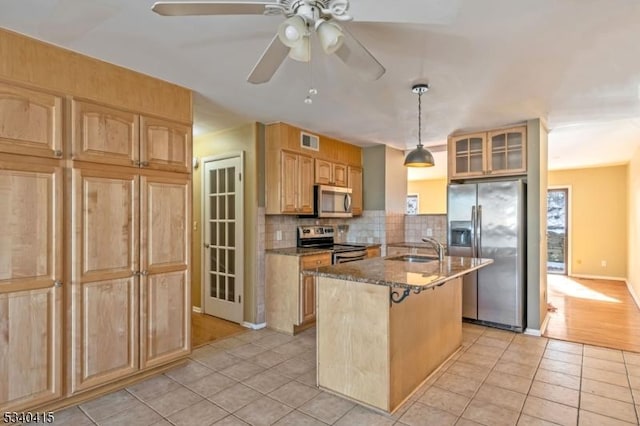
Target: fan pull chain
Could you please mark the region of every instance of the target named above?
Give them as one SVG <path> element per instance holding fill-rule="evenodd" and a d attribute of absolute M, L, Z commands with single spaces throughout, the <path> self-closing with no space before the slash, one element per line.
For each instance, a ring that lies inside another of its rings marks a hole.
<path fill-rule="evenodd" d="M 304 100 L 305 104 L 312 104 L 313 102 L 312 96 L 316 95 L 318 92 L 314 85 L 313 73 L 313 69 L 311 53 L 312 53 L 311 48 L 311 41 L 310 39 L 308 44 L 309 54 L 309 59 L 310 57 L 309 64 L 309 87 L 308 94 Z"/>

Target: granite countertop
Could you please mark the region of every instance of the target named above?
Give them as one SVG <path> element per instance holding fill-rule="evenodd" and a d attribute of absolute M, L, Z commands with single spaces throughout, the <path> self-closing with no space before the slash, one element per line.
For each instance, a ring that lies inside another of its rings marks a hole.
<path fill-rule="evenodd" d="M 398 247 L 411 248 L 428 249 L 432 249 L 435 251 L 434 247 L 432 244 L 423 242 L 398 242 L 396 243 L 387 243 L 388 248 L 389 247 Z M 447 243 L 441 242 L 445 248 L 446 246 L 447 248 Z"/>
<path fill-rule="evenodd" d="M 311 269 L 302 272 L 306 275 L 312 275 L 339 279 L 357 282 L 403 288 L 418 291 L 433 287 L 477 269 L 484 267 L 492 263 L 493 259 L 450 256 L 445 256 L 442 262 L 436 260 L 424 263 L 389 260 L 389 257 L 381 258 L 374 258 Z"/>
<path fill-rule="evenodd" d="M 331 249 L 314 247 L 308 248 L 288 247 L 286 248 L 268 249 L 264 252 L 271 254 L 275 254 L 293 256 L 303 256 L 324 253 L 332 253 Z M 343 243 L 335 243 L 337 244 L 360 245 L 366 248 L 375 247 L 380 247 L 382 244 L 372 244 L 350 243 L 347 242 Z"/>
<path fill-rule="evenodd" d="M 303 256 L 316 254 L 327 253 L 331 253 L 331 250 L 326 248 L 319 248 L 315 247 L 311 248 L 287 247 L 289 248 L 268 249 L 265 253 L 271 254 L 275 254 L 293 256 Z"/>

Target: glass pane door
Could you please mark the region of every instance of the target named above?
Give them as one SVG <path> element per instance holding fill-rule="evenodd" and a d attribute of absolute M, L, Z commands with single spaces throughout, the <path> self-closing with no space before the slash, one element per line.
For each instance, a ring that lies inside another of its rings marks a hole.
<path fill-rule="evenodd" d="M 206 162 L 204 168 L 204 194 L 205 210 L 204 225 L 205 275 L 203 284 L 205 289 L 204 312 L 236 322 L 242 322 L 242 237 L 241 214 L 242 189 L 240 177 L 241 160 L 236 158 Z"/>
<path fill-rule="evenodd" d="M 560 189 L 552 189 L 548 190 L 547 201 L 547 271 L 550 273 L 567 274 L 567 269 L 568 235 L 567 230 L 568 226 L 568 189 L 564 188 Z"/>

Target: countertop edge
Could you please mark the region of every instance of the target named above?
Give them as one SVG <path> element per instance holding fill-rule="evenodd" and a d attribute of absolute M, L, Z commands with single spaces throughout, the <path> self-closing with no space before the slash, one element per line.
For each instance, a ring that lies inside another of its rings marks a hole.
<path fill-rule="evenodd" d="M 461 271 L 457 271 L 437 279 L 430 283 L 417 285 L 408 283 L 367 277 L 358 277 L 345 273 L 327 272 L 316 269 L 308 269 L 301 271 L 303 275 L 308 275 L 339 279 L 367 284 L 387 286 L 391 288 L 400 288 L 412 290 L 418 292 L 438 286 L 449 280 L 456 278 L 489 265 L 493 263 L 493 259 L 481 258 L 482 263 L 470 267 Z M 385 261 L 385 258 L 376 258 L 376 260 Z"/>

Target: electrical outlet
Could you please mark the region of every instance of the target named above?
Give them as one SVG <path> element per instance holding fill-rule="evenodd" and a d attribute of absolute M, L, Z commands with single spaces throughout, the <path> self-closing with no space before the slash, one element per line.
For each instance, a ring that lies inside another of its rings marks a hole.
<path fill-rule="evenodd" d="M 198 223 L 199 222 L 195 221 L 193 223 L 193 231 L 197 231 L 198 229 Z"/>
<path fill-rule="evenodd" d="M 276 233 L 276 239 L 277 241 L 281 241 L 282 239 L 282 232 L 281 230 L 277 230 Z"/>
<path fill-rule="evenodd" d="M 601 267 L 606 268 L 607 266 L 607 262 L 606 260 L 602 260 L 601 263 Z"/>
<path fill-rule="evenodd" d="M 433 232 L 432 228 L 427 228 L 426 232 L 426 236 L 429 237 L 433 237 Z"/>

